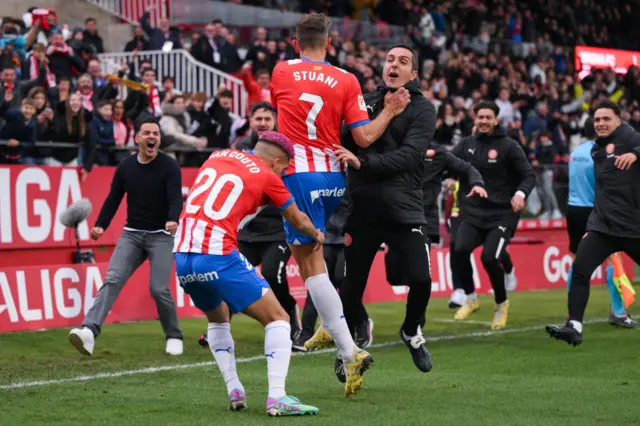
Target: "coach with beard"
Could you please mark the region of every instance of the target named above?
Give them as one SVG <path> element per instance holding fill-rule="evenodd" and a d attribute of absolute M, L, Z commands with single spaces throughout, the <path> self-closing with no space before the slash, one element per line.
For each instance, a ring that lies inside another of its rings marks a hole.
<path fill-rule="evenodd" d="M 431 283 L 429 257 L 423 228 L 426 224 L 423 206 L 423 190 L 422 183 L 425 167 L 424 157 L 435 132 L 436 110 L 433 104 L 422 95 L 417 77 L 418 57 L 411 47 L 400 44 L 391 48 L 387 54 L 383 72 L 384 79 L 375 92 L 365 95 L 365 104 L 372 120 L 383 110 L 386 93 L 400 91 L 409 93 L 411 102 L 391 123 L 380 138 L 370 146 L 356 151 L 355 144 L 347 132 L 343 132 L 343 145 L 354 150 L 353 154 L 345 148 L 336 149 L 338 158 L 350 166 L 347 173 L 347 190 L 351 198 L 350 210 L 345 227 L 345 258 L 347 266 L 346 278 L 340 293 L 343 302 L 345 318 L 352 333 L 355 327 L 367 320 L 360 306 L 372 264 L 381 244 L 385 243 L 404 260 L 403 268 L 409 288 L 405 319 L 400 331 L 401 340 L 407 345 L 417 368 L 424 372 L 430 371 L 432 366 L 431 357 L 424 345 L 425 340 L 420 329 L 421 318 L 424 314 L 430 297 Z"/>

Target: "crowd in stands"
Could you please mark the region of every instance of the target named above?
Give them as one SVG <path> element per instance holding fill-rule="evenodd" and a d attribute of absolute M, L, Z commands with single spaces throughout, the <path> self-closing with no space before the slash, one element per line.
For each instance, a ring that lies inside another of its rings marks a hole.
<path fill-rule="evenodd" d="M 235 32 L 218 19 L 191 34 L 178 31 L 166 18 L 159 21 L 157 28 L 150 25 L 148 11 L 143 14 L 124 50 L 135 54 L 117 75 L 103 75 L 98 54 L 104 52 L 104 42 L 96 30 L 96 19 L 87 18 L 83 29 L 60 25 L 55 10 L 32 9 L 20 19 L 3 18 L 0 45 L 1 80 L 0 93 L 0 142 L 0 162 L 46 165 L 78 165 L 86 176 L 93 166 L 114 165 L 135 148 L 133 138 L 136 120 L 156 116 L 163 132 L 162 147 L 188 166 L 198 166 L 207 156 L 206 152 L 183 154 L 185 150 L 217 149 L 232 146 L 251 131 L 249 120 L 230 115 L 233 93 L 221 85 L 215 93 L 182 93 L 176 89 L 173 75 L 157 75 L 143 51 L 186 48 L 197 61 L 241 78 L 248 93 L 249 105 L 269 100 L 270 73 L 278 62 L 296 57 L 288 28 L 270 32 L 258 27 L 250 44 L 241 45 Z M 273 1 L 275 7 L 329 12 L 333 15 L 403 26 L 403 40 L 413 44 L 420 57 L 420 82 L 424 95 L 438 107 L 435 143 L 452 146 L 473 131 L 473 105 L 486 98 L 498 102 L 502 125 L 523 147 L 539 171 L 543 209 L 548 218 L 560 215 L 555 194 L 548 194 L 549 180 L 562 181 L 569 151 L 583 140 L 581 129 L 593 103 L 609 97 L 622 107 L 624 119 L 640 130 L 640 71 L 634 66 L 625 74 L 615 74 L 611 69 L 597 70 L 580 81 L 574 69 L 571 45 L 634 47 L 638 5 L 620 1 L 571 0 L 405 1 L 394 0 L 294 1 Z M 366 93 L 379 86 L 387 46 L 346 38 L 334 30 L 327 61 L 356 75 Z M 77 148 L 35 147 L 32 142 L 62 142 L 74 144 Z M 133 82 L 125 99 L 119 96 L 122 78 Z M 98 148 L 121 147 L 116 152 Z M 243 1 L 247 4 L 266 3 Z"/>

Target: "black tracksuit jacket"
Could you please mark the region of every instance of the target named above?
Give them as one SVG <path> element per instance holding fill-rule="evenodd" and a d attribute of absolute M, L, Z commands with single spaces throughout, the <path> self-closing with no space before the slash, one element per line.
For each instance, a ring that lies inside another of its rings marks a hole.
<path fill-rule="evenodd" d="M 367 148 L 357 148 L 349 131 L 343 132 L 342 144 L 357 154 L 361 162 L 361 168 L 357 170 L 350 168 L 347 177 L 347 190 L 351 199 L 346 228 L 369 226 L 373 224 L 384 225 L 426 225 L 423 207 L 423 190 L 422 186 L 425 166 L 424 158 L 435 131 L 436 110 L 433 104 L 423 96 L 416 80 L 404 85 L 411 95 L 411 102 L 401 114 L 394 118 L 381 137 Z M 370 119 L 374 119 L 383 109 L 385 95 L 389 89 L 382 83 L 375 92 L 364 95 Z"/>
<path fill-rule="evenodd" d="M 488 199 L 477 197 L 467 198 L 463 196 L 459 198 L 460 202 L 460 214 L 462 219 L 481 229 L 490 229 L 499 226 L 506 226 L 515 232 L 520 215 L 512 210 L 511 200 L 517 191 L 521 191 L 525 197 L 529 195 L 535 184 L 535 175 L 531 166 L 522 149 L 516 141 L 508 137 L 502 128 L 497 127 L 492 134 L 488 135 L 479 134 L 466 137 L 453 148 L 451 152 L 459 158 L 470 163 L 480 172 L 484 181 L 484 186 L 488 194 Z M 459 194 L 466 194 L 472 189 L 468 182 L 461 181 Z"/>
<path fill-rule="evenodd" d="M 612 236 L 628 238 L 640 238 L 640 135 L 629 124 L 624 123 L 608 137 L 597 139 L 591 153 L 594 161 L 595 189 L 594 209 L 588 221 L 587 231 L 596 231 Z M 616 156 L 620 156 L 627 153 L 634 153 L 639 159 L 627 170 L 620 170 L 615 165 Z"/>
<path fill-rule="evenodd" d="M 469 187 L 478 186 L 484 186 L 484 182 L 481 175 L 471 164 L 456 157 L 444 147 L 435 143 L 427 152 L 425 158 L 425 172 L 423 182 L 423 200 L 424 212 L 427 224 L 426 229 L 427 235 L 432 236 L 439 236 L 439 210 L 437 204 L 438 195 L 440 194 L 442 181 L 445 176 L 460 178 L 467 181 Z"/>

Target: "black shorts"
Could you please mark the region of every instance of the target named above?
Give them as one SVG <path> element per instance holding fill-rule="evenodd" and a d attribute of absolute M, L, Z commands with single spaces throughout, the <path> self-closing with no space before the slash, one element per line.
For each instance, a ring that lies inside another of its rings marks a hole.
<path fill-rule="evenodd" d="M 567 229 L 569 237 L 569 251 L 574 254 L 577 254 L 578 246 L 583 237 L 586 232 L 586 229 L 589 217 L 594 208 L 590 207 L 584 207 L 570 206 L 569 204 L 566 217 Z"/>

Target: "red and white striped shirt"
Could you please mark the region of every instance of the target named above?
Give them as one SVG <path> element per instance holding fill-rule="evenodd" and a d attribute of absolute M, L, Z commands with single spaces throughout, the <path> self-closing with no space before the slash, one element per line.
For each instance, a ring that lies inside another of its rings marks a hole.
<path fill-rule="evenodd" d="M 278 113 L 278 131 L 288 137 L 294 146 L 295 155 L 284 175 L 307 172 L 339 172 L 344 170 L 334 154 L 334 145 L 341 145 L 340 136 L 342 124 L 344 120 L 350 129 L 369 123 L 367 108 L 358 82 L 355 76 L 326 62 L 316 62 L 304 58 L 279 63 L 274 69 L 271 84 L 271 100 Z"/>
<path fill-rule="evenodd" d="M 270 203 L 282 210 L 289 206 L 293 201 L 293 197 L 286 188 L 281 178 L 271 171 L 268 166 L 252 153 L 229 149 L 213 153 L 201 168 L 194 184 L 190 190 L 187 200 L 180 217 L 178 229 L 175 238 L 173 251 L 183 253 L 198 253 L 216 255 L 229 255 L 237 246 L 237 233 L 264 208 Z"/>

